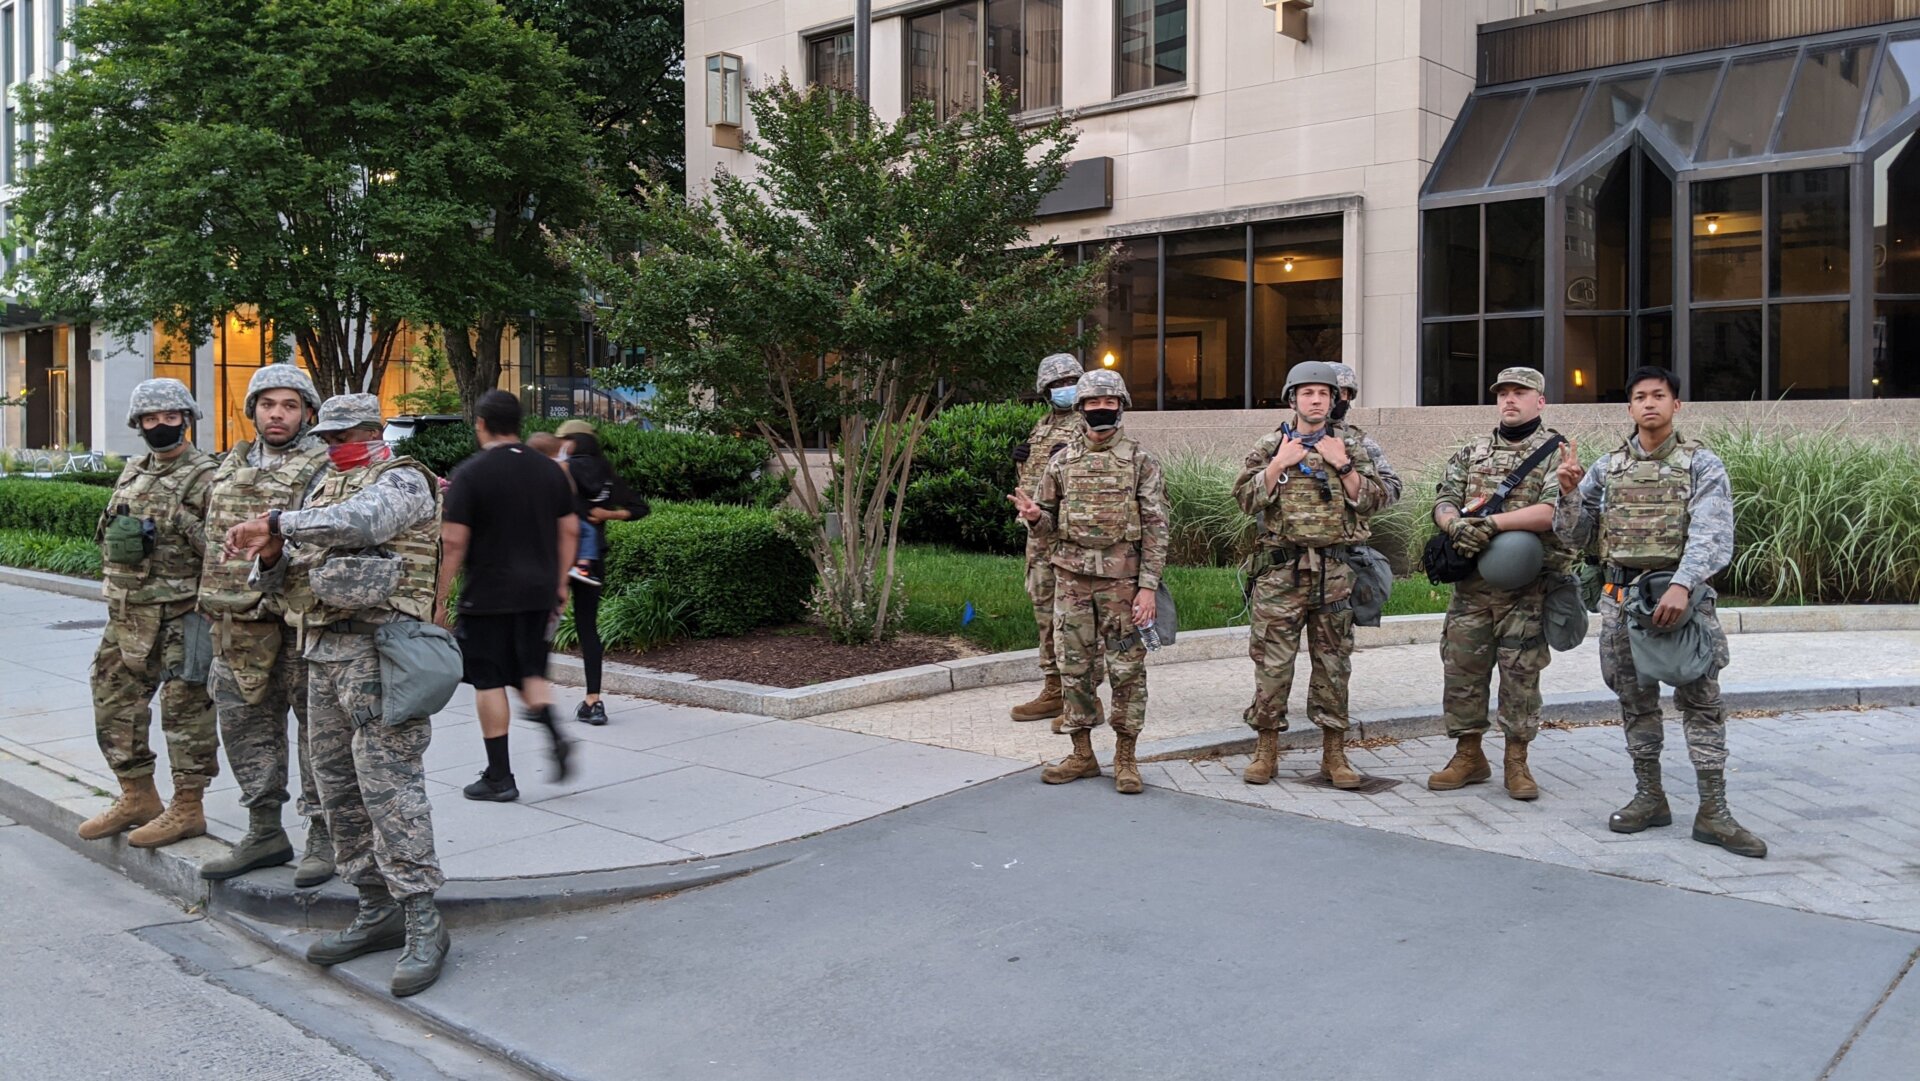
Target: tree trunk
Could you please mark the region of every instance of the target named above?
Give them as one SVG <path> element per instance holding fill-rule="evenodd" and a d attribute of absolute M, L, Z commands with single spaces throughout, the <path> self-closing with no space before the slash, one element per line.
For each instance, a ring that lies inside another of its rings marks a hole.
<path fill-rule="evenodd" d="M 498 388 L 502 367 L 502 343 L 505 321 L 497 316 L 482 317 L 473 327 L 443 325 L 442 330 L 446 346 L 449 364 L 461 397 L 463 411 L 471 419 L 478 397 L 488 390 Z"/>

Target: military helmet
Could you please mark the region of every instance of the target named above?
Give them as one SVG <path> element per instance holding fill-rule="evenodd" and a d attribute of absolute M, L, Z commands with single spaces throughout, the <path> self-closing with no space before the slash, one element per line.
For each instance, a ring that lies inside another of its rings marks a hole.
<path fill-rule="evenodd" d="M 143 415 L 169 411 L 178 411 L 189 415 L 194 421 L 202 418 L 204 414 L 192 393 L 182 381 L 171 378 L 155 378 L 138 383 L 131 394 L 126 426 L 137 431 L 140 427 L 140 419 Z"/>
<path fill-rule="evenodd" d="M 1078 379 L 1084 372 L 1081 362 L 1070 353 L 1057 353 L 1048 356 L 1041 361 L 1038 367 L 1035 385 L 1036 392 L 1042 396 L 1046 395 L 1050 384 L 1063 379 Z"/>
<path fill-rule="evenodd" d="M 1118 397 L 1126 408 L 1131 409 L 1131 397 L 1124 378 L 1117 372 L 1102 367 L 1084 372 L 1076 382 L 1078 406 L 1083 409 L 1090 399 L 1100 397 Z"/>
<path fill-rule="evenodd" d="M 310 410 L 317 413 L 321 405 L 321 399 L 311 378 L 294 363 L 277 362 L 262 366 L 252 375 L 243 406 L 243 413 L 251 419 L 259 395 L 269 390 L 283 389 L 295 391 Z"/>
<path fill-rule="evenodd" d="M 1289 371 L 1283 391 L 1283 398 L 1291 405 L 1295 389 L 1300 386 L 1316 384 L 1324 385 L 1337 392 L 1340 385 L 1339 376 L 1333 364 L 1316 361 L 1306 361 L 1294 365 Z"/>
<path fill-rule="evenodd" d="M 1360 390 L 1356 370 L 1344 363 L 1333 362 L 1328 365 L 1335 370 L 1338 381 L 1338 390 L 1350 393 L 1351 397 L 1357 399 Z"/>
<path fill-rule="evenodd" d="M 1538 534 L 1526 531 L 1508 531 L 1495 534 L 1478 561 L 1477 569 L 1482 578 L 1492 587 L 1509 590 L 1522 588 L 1531 584 L 1539 577 L 1544 562 L 1544 550 Z"/>

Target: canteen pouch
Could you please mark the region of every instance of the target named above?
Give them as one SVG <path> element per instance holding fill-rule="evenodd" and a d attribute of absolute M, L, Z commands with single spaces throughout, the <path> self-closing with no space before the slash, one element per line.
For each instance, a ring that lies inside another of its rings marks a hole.
<path fill-rule="evenodd" d="M 314 596 L 327 607 L 352 611 L 385 606 L 388 599 L 397 589 L 402 575 L 402 560 L 389 556 L 335 556 L 314 568 L 308 574 L 309 586 Z"/>
<path fill-rule="evenodd" d="M 124 566 L 135 566 L 146 560 L 155 548 L 157 528 L 152 518 L 140 519 L 124 513 L 115 513 L 109 521 L 104 532 L 105 557 L 108 562 Z"/>
<path fill-rule="evenodd" d="M 1450 584 L 1464 581 L 1474 573 L 1477 560 L 1462 555 L 1454 548 L 1449 537 L 1444 533 L 1436 533 L 1427 543 L 1422 554 L 1421 563 L 1431 583 L 1438 584 Z"/>
<path fill-rule="evenodd" d="M 222 621 L 218 634 L 218 654 L 227 666 L 231 677 L 244 701 L 250 705 L 259 705 L 265 702 L 271 691 L 273 672 L 283 645 L 283 627 L 279 622 L 257 621 Z"/>
<path fill-rule="evenodd" d="M 1549 583 L 1542 605 L 1542 620 L 1544 636 L 1552 650 L 1563 652 L 1574 649 L 1584 641 L 1589 627 L 1588 610 L 1584 602 L 1582 583 L 1575 574 L 1562 574 L 1557 576 L 1548 575 Z"/>
<path fill-rule="evenodd" d="M 1390 563 L 1380 552 L 1368 546 L 1358 545 L 1347 547 L 1344 561 L 1353 572 L 1354 578 L 1350 596 L 1354 625 L 1376 627 L 1380 626 L 1384 607 L 1391 595 L 1394 577 Z"/>
<path fill-rule="evenodd" d="M 187 683 L 203 685 L 207 683 L 213 656 L 213 646 L 210 621 L 198 611 L 189 611 L 181 617 L 184 642 L 181 668 L 173 677 Z"/>
<path fill-rule="evenodd" d="M 437 625 L 419 621 L 403 620 L 380 625 L 374 634 L 374 644 L 379 657 L 382 683 L 381 723 L 392 727 L 417 719 L 427 719 L 448 705 L 464 674 L 461 650 L 451 632 Z"/>

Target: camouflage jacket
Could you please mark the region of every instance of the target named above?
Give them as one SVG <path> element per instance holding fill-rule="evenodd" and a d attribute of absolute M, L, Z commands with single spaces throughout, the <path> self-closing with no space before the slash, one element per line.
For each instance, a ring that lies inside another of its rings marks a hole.
<path fill-rule="evenodd" d="M 1358 543 L 1370 538 L 1369 518 L 1389 503 L 1388 491 L 1357 430 L 1344 426 L 1333 429 L 1331 436 L 1341 438 L 1360 481 L 1358 493 L 1349 499 L 1339 478 L 1334 476 L 1317 450 L 1309 450 L 1305 459 L 1281 476 L 1280 482 L 1269 485 L 1265 472 L 1286 437 L 1279 429 L 1262 438 L 1246 457 L 1233 489 L 1237 503 L 1260 522 L 1259 544 L 1269 548 L 1288 546 L 1319 548 L 1342 543 Z"/>
<path fill-rule="evenodd" d="M 1029 453 L 1026 460 L 1018 463 L 1016 484 L 1030 496 L 1037 492 L 1046 467 L 1056 453 L 1063 451 L 1085 430 L 1084 417 L 1077 411 L 1050 410 L 1035 424 L 1026 441 Z M 1051 552 L 1052 538 L 1029 533 L 1028 558 L 1046 558 Z"/>
<path fill-rule="evenodd" d="M 273 509 L 286 511 L 300 507 L 314 480 L 328 467 L 323 444 L 309 435 L 277 449 L 261 441 L 241 443 L 227 453 L 215 474 L 205 521 L 206 543 L 199 607 L 207 615 L 246 620 L 272 620 L 281 616 L 279 597 L 262 593 L 248 585 L 250 562 L 243 557 L 226 558 L 223 541 L 228 528 Z"/>
<path fill-rule="evenodd" d="M 1069 447 L 1050 457 L 1033 498 L 1042 511 L 1040 520 L 1029 525 L 1031 535 L 1055 540 L 1051 558 L 1056 567 L 1092 577 L 1137 579 L 1138 589 L 1149 590 L 1159 587 L 1165 567 L 1170 535 L 1164 477 L 1157 459 L 1118 430 L 1105 440 L 1096 442 L 1091 433 L 1081 432 Z"/>
<path fill-rule="evenodd" d="M 1578 550 L 1598 535 L 1603 560 L 1618 562 L 1621 544 L 1644 544 L 1656 558 L 1633 560 L 1633 565 L 1673 570 L 1673 582 L 1693 590 L 1730 564 L 1733 552 L 1734 520 L 1730 481 L 1724 462 L 1703 445 L 1684 440 L 1677 431 L 1662 446 L 1649 453 L 1641 447 L 1637 433 L 1593 464 L 1575 492 L 1561 492 L 1556 505 L 1555 531 L 1563 542 Z"/>
<path fill-rule="evenodd" d="M 171 461 L 161 461 L 150 453 L 128 461 L 97 525 L 95 541 L 104 547 L 108 525 L 123 509 L 129 517 L 153 520 L 153 551 L 138 564 L 123 565 L 103 560 L 103 594 L 117 607 L 127 604 L 160 604 L 174 606 L 191 601 L 198 593 L 205 542 L 203 524 L 217 460 L 192 445 Z"/>
<path fill-rule="evenodd" d="M 1359 427 L 1342 421 L 1334 425 L 1344 436 L 1350 433 L 1367 452 L 1386 491 L 1386 497 L 1380 509 L 1393 506 L 1401 500 L 1404 487 L 1402 479 L 1386 459 L 1383 450 L 1374 438 Z"/>
<path fill-rule="evenodd" d="M 1540 447 L 1559 433 L 1543 424 L 1531 434 L 1515 443 L 1500 436 L 1497 430 L 1480 435 L 1457 450 L 1448 461 L 1436 486 L 1436 506 L 1449 505 L 1459 512 L 1484 497 L 1491 498 L 1506 478 Z M 1507 496 L 1503 509 L 1513 511 L 1540 504 L 1554 505 L 1558 498 L 1558 451 L 1531 470 Z M 1549 570 L 1564 571 L 1573 563 L 1573 552 L 1550 530 L 1539 535 L 1545 551 L 1544 563 Z"/>

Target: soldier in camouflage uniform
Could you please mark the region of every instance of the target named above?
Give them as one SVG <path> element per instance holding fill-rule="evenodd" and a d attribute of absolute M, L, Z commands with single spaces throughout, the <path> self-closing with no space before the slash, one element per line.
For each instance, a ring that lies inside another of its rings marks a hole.
<path fill-rule="evenodd" d="M 432 897 L 445 880 L 436 858 L 423 761 L 431 736 L 430 717 L 390 722 L 382 716 L 382 675 L 374 634 L 384 623 L 431 620 L 439 558 L 439 494 L 437 478 L 410 458 L 397 458 L 379 437 L 381 418 L 377 396 L 353 393 L 325 401 L 313 433 L 327 443 L 331 468 L 316 479 L 299 510 L 276 512 L 236 525 L 226 537 L 229 550 L 257 554 L 256 586 L 280 594 L 308 664 L 309 752 L 340 872 L 360 893 L 359 911 L 348 928 L 311 944 L 307 960 L 329 966 L 369 952 L 405 947 L 390 983 L 396 997 L 417 993 L 437 980 L 450 940 Z"/>
<path fill-rule="evenodd" d="M 1540 792 L 1528 766 L 1527 749 L 1539 730 L 1540 673 L 1552 660 L 1542 624 L 1547 584 L 1569 567 L 1573 555 L 1552 533 L 1558 481 L 1550 460 L 1537 464 L 1505 498 L 1504 509 L 1488 516 L 1480 512 L 1508 476 L 1559 433 L 1541 423 L 1546 383 L 1543 374 L 1533 368 L 1513 367 L 1501 371 L 1491 389 L 1498 402 L 1500 425 L 1492 432 L 1476 437 L 1450 457 L 1436 491 L 1434 523 L 1449 535 L 1456 550 L 1469 557 L 1479 555 L 1497 532 L 1522 531 L 1541 534 L 1544 554 L 1542 576 L 1519 590 L 1493 587 L 1477 573 L 1456 585 L 1447 613 L 1441 646 L 1447 733 L 1457 741 L 1451 761 L 1427 779 L 1429 790 L 1448 791 L 1490 780 L 1492 771 L 1481 747 L 1488 726 L 1489 685 L 1496 661 L 1500 672 L 1499 719 L 1505 738 L 1504 785 L 1513 800 L 1535 800 Z"/>
<path fill-rule="evenodd" d="M 1052 541 L 1051 558 L 1056 574 L 1054 625 L 1065 712 L 1062 727 L 1072 738 L 1073 754 L 1042 772 L 1045 783 L 1058 784 L 1101 775 L 1091 742 L 1091 730 L 1102 723 L 1094 672 L 1103 656 L 1112 687 L 1111 717 L 1116 736 L 1115 788 L 1123 794 L 1143 791 L 1135 757 L 1136 740 L 1144 725 L 1147 701 L 1145 646 L 1140 630 L 1152 626 L 1157 613 L 1156 597 L 1168 550 L 1169 526 L 1163 476 L 1158 460 L 1121 432 L 1122 412 L 1132 404 L 1125 381 L 1115 372 L 1094 369 L 1078 379 L 1076 404 L 1087 427 L 1069 447 L 1049 459 L 1034 497 L 1019 489 L 1009 497 L 1032 534 Z"/>
<path fill-rule="evenodd" d="M 308 821 L 306 850 L 294 877 L 296 887 L 317 886 L 333 875 L 333 852 L 314 781 L 307 744 L 307 671 L 277 597 L 249 586 L 250 560 L 226 554 L 223 542 L 228 528 L 267 511 L 294 509 L 328 462 L 324 446 L 307 432 L 321 401 L 309 377 L 292 363 L 263 365 L 252 377 L 244 403 L 245 414 L 254 421 L 257 438 L 232 447 L 215 475 L 206 522 L 207 547 L 198 608 L 213 624 L 214 656 L 210 682 L 226 753 L 249 815 L 249 829 L 228 854 L 202 863 L 202 878 L 217 881 L 293 860 L 293 849 L 281 822 L 281 806 L 288 800 L 289 748 L 287 716 L 290 707 L 295 718 L 299 794 L 297 812 Z"/>
<path fill-rule="evenodd" d="M 1049 412 L 1036 422 L 1026 441 L 1013 447 L 1012 455 L 1017 467 L 1017 487 L 1026 493 L 1038 492 L 1041 476 L 1053 455 L 1066 449 L 1086 428 L 1080 414 L 1074 407 L 1082 365 L 1071 353 L 1051 354 L 1039 364 L 1035 385 L 1038 393 L 1048 400 Z M 1056 718 L 1055 731 L 1061 730 L 1057 720 L 1064 712 L 1060 678 L 1055 661 L 1055 636 L 1053 618 L 1055 575 L 1052 559 L 1053 538 L 1029 533 L 1026 551 L 1026 588 L 1032 602 L 1039 635 L 1039 664 L 1046 683 L 1036 699 L 1012 707 L 1011 716 L 1016 723 Z M 1098 686 L 1102 677 L 1097 667 L 1093 681 Z"/>
<path fill-rule="evenodd" d="M 1403 495 L 1403 481 L 1390 464 L 1378 442 L 1362 429 L 1347 422 L 1346 417 L 1359 392 L 1357 373 L 1351 366 L 1338 362 L 1328 365 L 1335 371 L 1339 385 L 1340 400 L 1334 405 L 1330 420 L 1346 436 L 1358 441 L 1372 459 L 1375 469 L 1386 489 L 1387 499 L 1382 509 L 1396 505 Z"/>
<path fill-rule="evenodd" d="M 1322 769 L 1335 787 L 1356 788 L 1365 780 L 1347 761 L 1344 750 L 1353 640 L 1350 598 L 1354 574 L 1345 562 L 1347 549 L 1370 538 L 1369 517 L 1387 503 L 1387 492 L 1369 452 L 1354 432 L 1329 426 L 1338 391 L 1338 375 L 1328 363 L 1304 362 L 1291 369 L 1283 392 L 1295 412 L 1295 421 L 1264 437 L 1247 456 L 1233 491 L 1240 505 L 1259 520 L 1259 548 L 1246 567 L 1251 611 L 1250 652 L 1256 667 L 1256 694 L 1243 719 L 1257 732 L 1255 755 L 1243 777 L 1248 784 L 1268 784 L 1275 773 L 1279 733 L 1289 727 L 1286 716 L 1303 626 L 1308 637 L 1312 668 L 1308 700 L 1310 717 L 1323 731 Z"/>
<path fill-rule="evenodd" d="M 193 611 L 201 573 L 202 527 L 215 461 L 188 441 L 189 427 L 203 414 L 186 386 L 174 379 L 150 379 L 135 386 L 126 423 L 140 434 L 152 452 L 127 462 L 95 533 L 103 551 L 104 590 L 110 617 L 90 670 L 98 745 L 123 788 L 116 802 L 78 827 L 81 839 L 100 839 L 131 829 L 129 844 L 152 848 L 206 833 L 201 796 L 218 771 L 216 717 L 205 684 L 206 625 Z M 148 743 L 151 703 L 157 689 L 174 787 L 172 804 L 163 807 L 153 780 L 156 758 Z"/>
<path fill-rule="evenodd" d="M 1731 563 L 1735 524 L 1730 482 L 1724 463 L 1704 445 L 1684 438 L 1673 425 L 1680 406 L 1678 380 L 1664 368 L 1638 368 L 1627 380 L 1628 406 L 1637 430 L 1583 473 L 1571 444 L 1562 459 L 1554 527 L 1561 540 L 1578 550 L 1597 532 L 1605 582 L 1601 655 L 1603 678 L 1620 699 L 1626 739 L 1637 783 L 1634 798 L 1609 819 L 1613 832 L 1631 833 L 1673 822 L 1662 784 L 1663 720 L 1658 683 L 1643 685 L 1635 666 L 1622 604 L 1625 588 L 1647 572 L 1671 571 L 1671 583 L 1652 615 L 1655 628 L 1672 628 L 1686 619 L 1690 601 L 1694 620 L 1704 620 L 1714 644 L 1713 668 L 1706 676 L 1674 689 L 1691 758 L 1697 773 L 1700 803 L 1693 827 L 1692 839 L 1757 859 L 1766 856 L 1766 844 L 1733 819 L 1725 798 L 1725 708 L 1716 674 L 1728 661 L 1727 639 L 1717 619 L 1710 578 Z"/>

